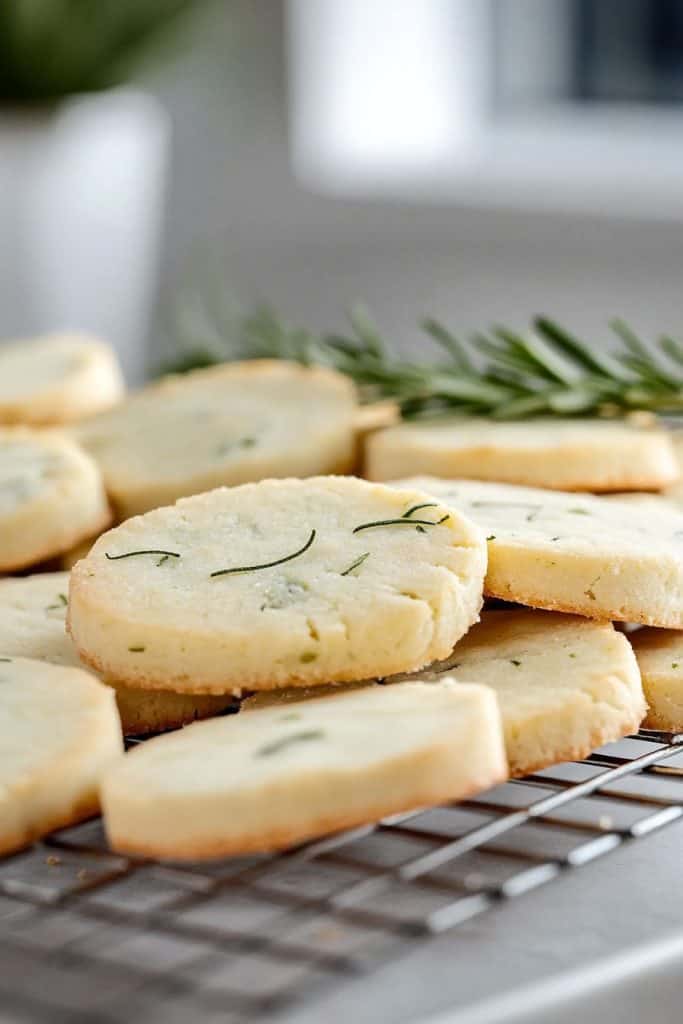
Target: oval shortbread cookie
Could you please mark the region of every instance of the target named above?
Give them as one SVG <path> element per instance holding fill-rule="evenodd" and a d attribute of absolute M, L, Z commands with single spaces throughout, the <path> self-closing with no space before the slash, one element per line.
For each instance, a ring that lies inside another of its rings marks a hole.
<path fill-rule="evenodd" d="M 605 492 L 656 489 L 667 486 L 678 479 L 679 471 L 670 438 L 665 430 L 606 420 L 537 420 L 521 422 L 500 422 L 484 419 L 447 418 L 432 422 L 409 422 L 376 433 L 367 438 L 365 475 L 371 479 L 385 481 L 418 473 L 444 478 L 463 478 L 526 485 L 559 490 Z"/>
<path fill-rule="evenodd" d="M 180 377 L 169 377 L 140 391 L 117 409 L 78 426 L 76 438 L 92 453 L 100 465 L 110 497 L 121 519 L 171 503 L 180 497 L 195 494 L 223 485 L 233 485 L 269 477 L 310 476 L 321 473 L 345 473 L 352 469 L 355 451 L 355 420 L 357 406 L 354 388 L 348 379 L 334 371 L 264 360 L 201 369 Z"/>
<path fill-rule="evenodd" d="M 94 461 L 71 441 L 59 435 L 20 428 L 0 428 L 0 571 L 7 572 L 23 568 L 58 555 L 72 547 L 83 539 L 101 531 L 109 524 L 110 516 L 100 474 Z"/>
<path fill-rule="evenodd" d="M 129 685 L 192 692 L 223 692 L 353 680 L 418 668 L 446 655 L 479 615 L 486 558 L 484 535 L 466 519 L 420 491 L 404 492 L 352 478 L 324 477 L 307 480 L 265 481 L 197 496 L 130 520 L 103 536 L 71 573 L 69 627 L 83 659 L 106 676 Z"/>
<path fill-rule="evenodd" d="M 440 684 L 407 683 L 399 686 L 367 688 L 332 698 L 319 698 L 288 708 L 271 708 L 191 726 L 181 732 L 151 740 L 115 763 L 104 781 L 101 794 L 107 834 L 114 850 L 168 858 L 201 858 L 283 848 L 325 834 L 370 822 L 395 813 L 468 796 L 505 779 L 506 769 L 499 715 L 493 693 L 485 688 L 461 686 L 448 679 Z"/>
<path fill-rule="evenodd" d="M 577 613 L 592 618 L 683 628 L 683 514 L 665 507 L 659 510 L 633 502 L 472 481 L 448 481 L 419 477 L 399 482 L 394 486 L 419 487 L 466 515 L 483 528 L 488 538 L 489 560 L 484 592 L 489 596 L 534 607 Z"/>
<path fill-rule="evenodd" d="M 647 728 L 677 732 L 683 731 L 683 632 L 676 630 L 644 628 L 629 634 L 640 668 L 645 693 L 649 708 L 644 724 Z"/>
<path fill-rule="evenodd" d="M 84 667 L 65 628 L 69 572 L 53 572 L 0 580 L 0 651 L 13 657 L 25 657 L 60 665 Z M 113 684 L 123 730 L 126 735 L 140 735 L 179 727 L 190 722 L 222 713 L 231 705 L 233 699 L 223 696 L 181 694 L 170 692 L 145 690 Z"/>
<path fill-rule="evenodd" d="M 67 423 L 101 411 L 119 401 L 124 391 L 123 378 L 113 350 L 103 342 L 88 335 L 76 333 L 58 333 L 0 345 L 0 423 L 11 424 L 46 425 Z"/>
<path fill-rule="evenodd" d="M 49 665 L 28 659 L 7 657 L 3 654 L 0 660 L 0 853 L 7 853 L 28 844 L 51 830 L 71 824 L 96 813 L 98 806 L 98 787 L 102 773 L 123 751 L 121 728 L 112 691 L 81 669 Z"/>
<path fill-rule="evenodd" d="M 489 687 L 495 692 L 501 713 L 508 760 L 512 776 L 521 776 L 559 762 L 584 758 L 598 747 L 636 731 L 645 714 L 646 706 L 636 659 L 628 640 L 609 623 L 601 623 L 574 616 L 541 611 L 522 610 L 483 612 L 482 619 L 457 644 L 450 659 L 416 675 L 387 679 L 387 683 L 410 680 L 435 681 L 447 676 Z M 312 687 L 302 691 L 293 688 L 257 694 L 242 702 L 241 713 L 276 704 L 284 706 L 317 695 Z M 681 720 L 683 725 L 683 640 L 680 644 Z M 346 692 L 342 686 L 324 688 L 330 696 Z M 670 632 L 645 629 L 643 633 Z"/>

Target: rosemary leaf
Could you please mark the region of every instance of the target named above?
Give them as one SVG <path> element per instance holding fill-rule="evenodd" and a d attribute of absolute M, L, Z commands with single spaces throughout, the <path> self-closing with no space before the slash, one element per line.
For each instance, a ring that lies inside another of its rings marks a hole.
<path fill-rule="evenodd" d="M 372 528 L 395 525 L 412 526 L 417 525 L 424 526 L 435 526 L 440 525 L 450 518 L 450 514 L 445 514 L 442 518 L 435 522 L 421 519 L 409 519 L 404 517 L 396 519 L 390 519 L 371 522 L 361 524 L 353 529 L 353 534 Z"/>
<path fill-rule="evenodd" d="M 159 555 L 168 558 L 181 558 L 180 554 L 176 552 L 159 549 L 142 549 L 123 553 L 117 555 L 113 555 L 105 551 L 105 557 L 109 560 L 117 560 L 144 555 Z"/>
<path fill-rule="evenodd" d="M 288 736 L 265 745 L 255 752 L 257 757 L 270 756 L 274 754 L 279 753 L 289 747 L 301 742 L 316 740 L 324 738 L 324 732 L 319 729 L 311 729 Z"/>
<path fill-rule="evenodd" d="M 341 576 L 345 576 L 350 575 L 352 571 L 362 565 L 369 556 L 370 552 L 366 552 L 361 555 L 353 562 L 349 565 L 347 569 L 340 573 Z"/>
<path fill-rule="evenodd" d="M 310 548 L 314 541 L 316 536 L 316 530 L 312 529 L 308 539 L 302 547 L 293 553 L 270 562 L 252 565 L 228 568 L 215 571 L 210 574 L 210 578 L 260 570 L 270 568 L 290 561 L 298 557 Z"/>

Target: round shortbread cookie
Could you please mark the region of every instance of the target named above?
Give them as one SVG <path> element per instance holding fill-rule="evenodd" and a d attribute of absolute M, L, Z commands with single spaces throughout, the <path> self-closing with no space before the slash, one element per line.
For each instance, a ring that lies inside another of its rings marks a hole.
<path fill-rule="evenodd" d="M 629 634 L 629 639 L 634 648 L 642 676 L 643 686 L 649 709 L 643 725 L 648 728 L 676 732 L 683 732 L 683 632 L 677 630 L 642 628 Z"/>
<path fill-rule="evenodd" d="M 180 497 L 192 495 L 223 485 L 234 485 L 271 477 L 310 476 L 322 473 L 344 473 L 352 470 L 355 454 L 355 421 L 357 402 L 354 387 L 347 378 L 331 370 L 277 361 L 262 360 L 201 369 L 182 376 L 168 377 L 140 391 L 117 409 L 76 427 L 76 438 L 93 454 L 101 468 L 110 497 L 121 519 L 172 503 Z"/>
<path fill-rule="evenodd" d="M 71 573 L 69 627 L 82 658 L 107 677 L 130 685 L 190 692 L 221 692 L 356 680 L 379 674 L 417 669 L 448 653 L 479 615 L 487 548 L 481 532 L 463 517 L 419 491 L 404 492 L 349 477 L 323 477 L 306 480 L 271 480 L 199 495 L 130 520 L 101 537 Z"/>
<path fill-rule="evenodd" d="M 393 687 L 371 687 L 331 698 L 314 699 L 290 708 L 272 708 L 193 725 L 182 731 L 149 741 L 113 764 L 104 781 L 101 794 L 106 829 L 112 847 L 117 851 L 168 858 L 205 858 L 277 849 L 414 808 L 464 798 L 505 779 L 506 769 L 499 714 L 493 692 L 482 687 L 461 686 L 448 679 L 440 684 L 408 683 Z"/>
<path fill-rule="evenodd" d="M 5 572 L 17 570 L 57 556 L 82 540 L 106 528 L 111 519 L 100 475 L 95 462 L 73 442 L 59 435 L 20 428 L 0 428 L 0 571 Z"/>
<path fill-rule="evenodd" d="M 576 613 L 593 619 L 622 621 L 683 629 L 683 514 L 668 508 L 657 509 L 631 502 L 500 484 L 441 480 L 419 477 L 394 483 L 394 487 L 419 488 L 474 520 L 486 532 L 489 553 L 485 595 L 533 607 Z"/>
<path fill-rule="evenodd" d="M 0 839 L 0 853 L 8 853 L 28 844 L 51 830 L 71 824 L 98 812 L 98 784 L 103 772 L 122 753 L 123 747 L 120 723 L 112 691 L 81 669 L 49 665 L 28 659 L 7 657 L 0 656 Z"/>
<path fill-rule="evenodd" d="M 65 628 L 68 599 L 69 572 L 54 572 L 0 580 L 0 651 L 13 657 L 25 657 L 60 665 L 84 667 Z M 146 690 L 113 684 L 123 731 L 128 735 L 141 735 L 176 728 L 194 721 L 223 713 L 233 702 L 231 697 Z"/>
<path fill-rule="evenodd" d="M 0 345 L 0 424 L 48 425 L 66 423 L 94 414 L 113 405 L 124 395 L 124 382 L 114 351 L 105 343 L 89 335 L 73 332 L 62 332 Z"/>
<path fill-rule="evenodd" d="M 608 420 L 538 420 L 519 422 L 497 422 L 492 419 L 449 418 L 428 422 L 408 422 L 373 434 L 367 439 L 365 473 L 368 478 L 383 481 L 419 473 L 444 478 L 465 478 L 525 485 L 558 490 L 606 492 L 655 489 L 667 486 L 679 478 L 679 470 L 669 435 L 665 430 Z"/>
<path fill-rule="evenodd" d="M 457 644 L 450 658 L 427 673 L 420 673 L 418 679 L 437 680 L 447 674 L 467 682 L 489 686 L 496 694 L 502 716 L 506 748 L 512 776 L 521 776 L 559 762 L 582 759 L 598 747 L 636 731 L 647 710 L 635 655 L 626 637 L 610 624 L 549 612 L 524 610 L 484 612 L 481 621 Z"/>

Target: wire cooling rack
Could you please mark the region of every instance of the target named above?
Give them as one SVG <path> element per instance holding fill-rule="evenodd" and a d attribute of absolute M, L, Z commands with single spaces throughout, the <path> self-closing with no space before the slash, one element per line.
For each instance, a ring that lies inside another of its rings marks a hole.
<path fill-rule="evenodd" d="M 117 1024 L 139 1019 L 151 1024 L 258 1021 L 313 998 L 327 986 L 340 986 L 501 903 L 525 893 L 683 818 L 683 736 L 643 731 L 582 761 L 564 764 L 503 785 L 464 803 L 405 814 L 303 846 L 285 854 L 199 863 L 152 862 L 115 856 L 109 851 L 98 819 L 56 833 L 27 850 L 0 861 L 0 1006 L 10 1020 L 78 1024 Z"/>

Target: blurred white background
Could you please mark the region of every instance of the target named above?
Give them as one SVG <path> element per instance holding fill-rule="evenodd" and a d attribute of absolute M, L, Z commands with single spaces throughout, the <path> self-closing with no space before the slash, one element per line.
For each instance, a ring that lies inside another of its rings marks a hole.
<path fill-rule="evenodd" d="M 679 76 L 650 70 L 653 24 L 642 4 L 615 0 L 589 5 L 563 0 L 375 0 L 371 5 L 355 0 L 227 0 L 210 8 L 194 26 L 183 62 L 158 87 L 174 118 L 174 141 L 161 300 L 166 305 L 178 281 L 213 264 L 244 296 L 263 295 L 296 321 L 318 327 L 339 324 L 348 301 L 365 298 L 388 335 L 403 347 L 418 342 L 412 324 L 426 310 L 461 329 L 503 320 L 521 326 L 533 312 L 547 311 L 599 340 L 608 317 L 618 312 L 644 331 L 683 329 L 680 275 L 683 204 L 680 22 L 683 4 L 657 4 Z M 154 339 L 154 358 L 166 342 L 158 326 Z M 680 19 L 665 26 L 677 7 Z"/>

